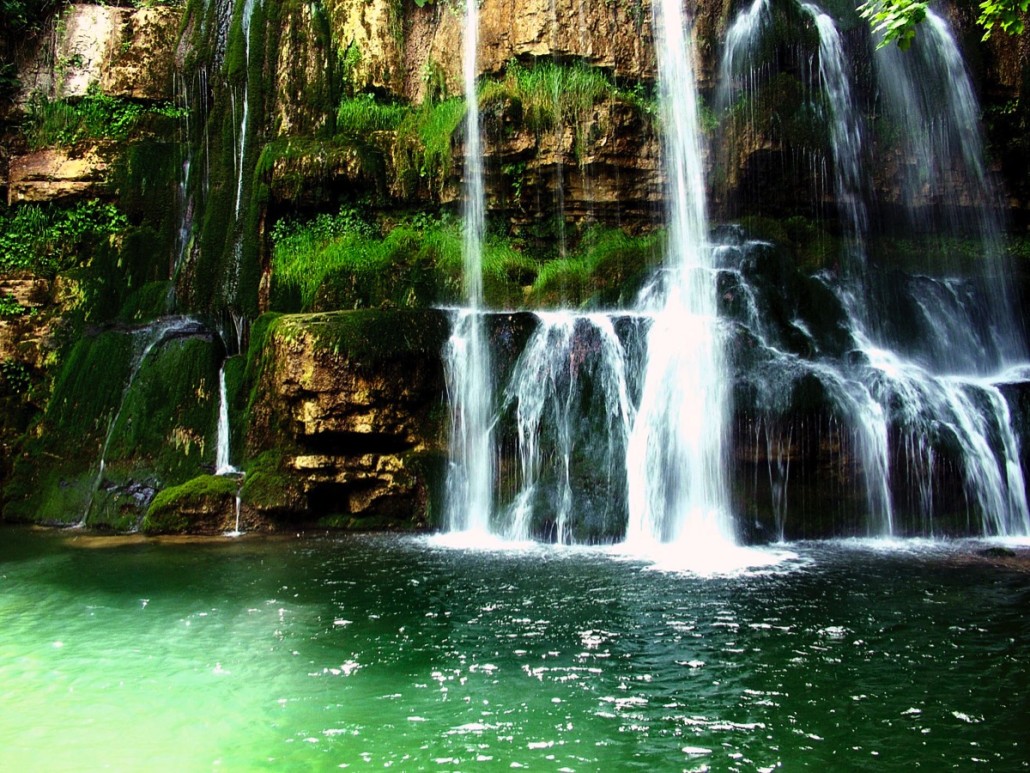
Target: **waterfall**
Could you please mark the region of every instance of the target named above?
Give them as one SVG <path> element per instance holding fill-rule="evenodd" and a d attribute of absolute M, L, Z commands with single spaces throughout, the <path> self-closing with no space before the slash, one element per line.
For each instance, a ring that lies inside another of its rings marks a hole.
<path fill-rule="evenodd" d="M 925 248 L 926 264 L 936 275 L 875 271 L 869 255 L 868 173 L 863 163 L 864 141 L 847 54 L 832 18 L 811 3 L 801 4 L 819 32 L 819 80 L 825 94 L 835 190 L 845 242 L 843 275 L 824 272 L 812 278 L 839 302 L 835 339 L 813 337 L 815 326 L 801 315 L 789 321 L 789 329 L 774 329 L 758 310 L 776 308 L 767 288 L 752 284 L 760 259 L 726 252 L 723 271 L 735 293 L 745 299 L 736 317 L 761 352 L 738 377 L 747 387 L 760 423 L 765 423 L 770 487 L 776 521 L 787 519 L 785 495 L 789 470 L 772 436 L 782 437 L 781 417 L 790 410 L 794 392 L 816 382 L 834 413 L 860 471 L 869 533 L 891 536 L 899 528 L 896 495 L 907 499 L 906 531 L 939 534 L 936 514 L 942 504 L 934 491 L 943 468 L 957 472 L 966 513 L 979 517 L 979 531 L 986 535 L 1030 534 L 1019 442 L 1003 389 L 1010 379 L 1021 380 L 1026 368 L 997 373 L 1026 354 L 1009 295 L 1003 287 L 997 200 L 984 167 L 976 101 L 962 59 L 945 23 L 931 12 L 911 52 L 886 49 L 876 53 L 882 109 L 894 123 L 902 166 L 900 199 L 908 214 L 910 232 L 973 239 L 982 254 L 971 276 L 948 258 L 945 238 Z M 727 50 L 723 66 L 736 55 Z M 787 350 L 808 351 L 802 357 Z"/>
<path fill-rule="evenodd" d="M 813 19 L 819 34 L 819 73 L 830 108 L 829 123 L 835 175 L 835 193 L 850 243 L 845 258 L 844 268 L 852 282 L 859 283 L 865 279 L 865 251 L 864 240 L 868 225 L 863 189 L 864 178 L 862 164 L 863 141 L 857 106 L 852 96 L 847 62 L 840 36 L 831 17 L 813 4 L 802 3 L 802 7 Z"/>
<path fill-rule="evenodd" d="M 459 312 L 445 354 L 448 393 L 451 407 L 451 438 L 447 482 L 446 526 L 449 531 L 485 535 L 490 533 L 494 478 L 490 362 L 483 316 L 482 252 L 485 229 L 485 194 L 477 86 L 478 0 L 467 0 L 463 44 L 463 77 L 466 106 L 465 135 L 465 179 L 463 259 L 465 292 L 468 309 Z"/>
<path fill-rule="evenodd" d="M 666 266 L 644 304 L 651 317 L 642 394 L 628 444 L 627 461 L 630 512 L 625 542 L 633 549 L 646 549 L 659 543 L 674 542 L 692 555 L 717 550 L 735 543 L 726 482 L 724 449 L 729 397 L 718 323 L 712 251 L 706 243 L 707 222 L 696 90 L 681 3 L 677 0 L 660 0 L 654 4 L 660 109 L 665 135 L 663 144 L 668 236 Z"/>
<path fill-rule="evenodd" d="M 609 315 L 560 312 L 537 312 L 538 325 L 515 366 L 504 392 L 503 412 L 514 413 L 519 465 L 519 487 L 506 515 L 506 537 L 519 541 L 531 538 L 534 519 L 553 523 L 552 534 L 558 543 L 574 542 L 571 526 L 574 517 L 590 510 L 593 518 L 601 523 L 614 516 L 615 505 L 625 501 L 625 453 L 634 410 L 630 395 L 628 354 Z"/>
<path fill-rule="evenodd" d="M 95 498 L 103 481 L 109 447 L 120 418 L 127 397 L 143 365 L 152 351 L 159 345 L 175 337 L 194 334 L 202 330 L 199 323 L 189 317 L 168 317 L 133 332 L 134 343 L 143 342 L 138 351 L 133 357 L 128 377 L 122 390 L 117 409 L 111 417 L 100 453 L 97 474 L 92 485 L 87 503 L 77 527 L 85 527 Z"/>
<path fill-rule="evenodd" d="M 226 388 L 225 368 L 224 363 L 219 372 L 219 407 L 216 442 L 216 457 L 215 474 L 220 476 L 238 474 L 239 470 L 230 463 L 230 429 Z"/>
<path fill-rule="evenodd" d="M 977 101 L 960 52 L 944 20 L 930 10 L 910 51 L 899 53 L 893 45 L 877 51 L 875 62 L 883 109 L 890 120 L 902 128 L 896 150 L 905 161 L 899 170 L 900 192 L 910 231 L 928 246 L 923 253 L 934 258 L 913 268 L 942 279 L 923 278 L 916 310 L 918 349 L 911 347 L 909 352 L 936 370 L 985 374 L 1026 358 L 1027 354 L 1002 247 L 1001 202 L 985 167 Z M 953 255 L 956 239 L 965 239 L 979 244 L 980 255 L 972 266 Z M 968 278 L 960 281 L 954 277 L 961 272 Z"/>

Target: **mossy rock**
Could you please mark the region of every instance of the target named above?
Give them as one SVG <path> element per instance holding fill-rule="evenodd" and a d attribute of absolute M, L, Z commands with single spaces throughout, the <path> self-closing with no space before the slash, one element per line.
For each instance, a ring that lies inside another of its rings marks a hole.
<path fill-rule="evenodd" d="M 269 332 L 274 337 L 291 340 L 304 336 L 311 337 L 315 350 L 329 351 L 366 367 L 417 357 L 438 357 L 450 333 L 450 324 L 446 313 L 435 309 L 407 310 L 367 310 L 299 315 L 285 315 L 272 322 Z"/>
<path fill-rule="evenodd" d="M 237 477 L 225 476 L 202 475 L 183 484 L 167 488 L 158 493 L 149 507 L 140 528 L 146 534 L 177 533 L 200 533 L 221 532 L 231 528 L 235 514 L 235 502 L 239 486 Z"/>
<path fill-rule="evenodd" d="M 134 529 L 158 488 L 185 482 L 213 463 L 217 419 L 218 371 L 221 349 L 196 322 L 175 319 L 170 323 L 129 330 L 111 330 L 79 340 L 63 360 L 46 412 L 5 490 L 5 516 L 12 519 L 64 524 L 81 522 L 85 516 L 87 525 L 120 530 Z"/>
<path fill-rule="evenodd" d="M 284 469 L 282 452 L 278 450 L 269 450 L 249 461 L 245 467 L 246 472 L 240 494 L 242 502 L 249 508 L 266 515 L 282 515 L 306 510 L 306 499 L 298 481 Z"/>

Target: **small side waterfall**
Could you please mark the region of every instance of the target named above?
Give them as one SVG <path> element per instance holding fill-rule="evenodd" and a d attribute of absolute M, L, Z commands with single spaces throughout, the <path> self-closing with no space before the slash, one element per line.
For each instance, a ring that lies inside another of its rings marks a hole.
<path fill-rule="evenodd" d="M 654 4 L 660 106 L 665 135 L 663 143 L 668 235 L 666 266 L 645 303 L 653 317 L 647 339 L 647 352 L 643 388 L 628 447 L 629 519 L 625 541 L 634 550 L 646 550 L 659 543 L 674 542 L 688 553 L 717 551 L 736 541 L 725 479 L 725 436 L 729 406 L 728 383 L 718 322 L 712 251 L 706 242 L 708 233 L 696 90 L 681 2 L 662 0 Z"/>
<path fill-rule="evenodd" d="M 122 390 L 117 409 L 110 419 L 99 457 L 97 474 L 92 485 L 87 503 L 77 527 L 85 527 L 97 493 L 102 485 L 111 441 L 118 426 L 126 398 L 149 355 L 156 347 L 174 337 L 195 334 L 203 329 L 196 320 L 186 317 L 168 317 L 133 332 L 134 345 L 138 350 L 133 357 L 128 377 Z"/>
<path fill-rule="evenodd" d="M 717 110 L 722 111 L 728 107 L 735 89 L 734 85 L 739 75 L 744 90 L 752 94 L 756 87 L 755 71 L 753 58 L 761 39 L 762 34 L 770 21 L 770 0 L 754 0 L 749 7 L 740 11 L 727 31 L 724 51 L 720 65 L 720 80 L 715 102 Z"/>
<path fill-rule="evenodd" d="M 237 475 L 240 471 L 230 463 L 230 443 L 231 439 L 226 384 L 225 368 L 224 363 L 219 372 L 219 407 L 216 442 L 216 452 L 215 475 Z"/>
<path fill-rule="evenodd" d="M 238 134 L 236 140 L 236 192 L 234 212 L 234 217 L 239 220 L 243 193 L 244 171 L 244 163 L 247 147 L 247 135 L 249 127 L 249 79 L 250 57 L 251 23 L 256 0 L 245 0 L 242 11 L 241 20 L 241 29 L 243 36 L 244 49 L 243 58 L 245 68 L 243 85 L 241 115 Z M 235 103 L 235 89 L 232 95 Z"/>
<path fill-rule="evenodd" d="M 451 409 L 451 439 L 447 483 L 446 527 L 450 531 L 485 535 L 490 533 L 494 478 L 492 427 L 492 396 L 491 369 L 483 318 L 482 248 L 485 229 L 485 194 L 477 86 L 478 0 L 468 0 L 466 7 L 463 48 L 464 91 L 466 102 L 465 138 L 465 186 L 463 258 L 467 310 L 460 311 L 445 353 L 448 391 Z"/>
<path fill-rule="evenodd" d="M 862 283 L 865 275 L 865 236 L 869 226 L 863 190 L 863 134 L 855 101 L 852 96 L 848 66 L 841 39 L 833 19 L 816 6 L 804 2 L 801 7 L 812 17 L 819 34 L 819 73 L 831 112 L 829 124 L 834 163 L 835 195 L 847 233 L 849 243 L 845 257 L 844 269 L 852 283 Z"/>

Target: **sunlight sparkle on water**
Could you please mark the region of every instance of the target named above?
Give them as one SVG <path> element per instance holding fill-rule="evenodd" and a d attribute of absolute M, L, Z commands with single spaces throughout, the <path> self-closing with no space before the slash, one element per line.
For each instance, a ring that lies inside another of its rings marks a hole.
<path fill-rule="evenodd" d="M 657 571 L 692 574 L 704 577 L 753 573 L 759 571 L 784 571 L 798 565 L 801 559 L 797 553 L 782 547 L 757 547 L 741 546 L 730 543 L 715 544 L 709 543 L 703 546 L 695 547 L 677 542 L 651 545 L 645 550 L 620 546 L 614 549 L 615 555 L 644 561 L 649 564 L 648 568 Z"/>
<path fill-rule="evenodd" d="M 487 551 L 531 551 L 540 549 L 540 543 L 529 540 L 525 541 L 516 541 L 508 540 L 501 536 L 478 530 L 468 530 L 466 531 L 444 532 L 421 538 L 428 546 L 458 550 Z"/>

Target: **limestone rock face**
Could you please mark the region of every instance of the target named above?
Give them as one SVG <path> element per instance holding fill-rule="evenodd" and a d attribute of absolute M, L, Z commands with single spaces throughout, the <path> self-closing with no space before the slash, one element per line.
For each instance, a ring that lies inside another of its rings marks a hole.
<path fill-rule="evenodd" d="M 110 148 L 103 144 L 65 148 L 49 148 L 12 158 L 9 167 L 8 190 L 8 205 L 26 202 L 40 202 L 96 196 L 104 193 L 107 189 L 109 167 L 107 158 Z"/>
<path fill-rule="evenodd" d="M 346 76 L 354 84 L 365 89 L 401 93 L 404 81 L 405 65 L 402 40 L 402 21 L 399 11 L 399 4 L 385 0 L 327 0 L 326 4 L 334 41 L 345 60 Z"/>
<path fill-rule="evenodd" d="M 484 0 L 479 9 L 480 26 L 477 65 L 478 73 L 497 73 L 512 58 L 553 56 L 559 59 L 579 59 L 631 81 L 651 81 L 654 75 L 650 4 L 598 3 L 586 6 L 572 0 Z M 403 18 L 398 17 L 397 5 L 386 0 L 328 0 L 327 5 L 334 39 L 341 51 L 351 50 L 351 81 L 361 87 L 415 100 L 423 98 L 428 82 L 441 73 L 451 94 L 462 92 L 462 4 L 437 3 L 407 10 Z"/>
<path fill-rule="evenodd" d="M 414 312 L 361 311 L 284 317 L 275 322 L 265 345 L 263 373 L 248 438 L 248 451 L 254 455 L 270 449 L 286 449 L 279 473 L 287 482 L 284 488 L 299 488 L 303 497 L 287 509 L 302 508 L 301 516 L 327 518 L 360 528 L 362 524 L 418 525 L 427 512 L 428 484 L 419 460 L 440 449 L 439 417 L 443 396 L 443 376 L 440 355 L 449 328 L 443 312 L 429 310 Z M 277 501 L 268 506 L 244 499 L 247 506 L 259 511 L 280 509 L 285 503 Z"/>
<path fill-rule="evenodd" d="M 174 94 L 173 84 L 175 52 L 179 37 L 178 28 L 181 11 L 172 7 L 158 6 L 149 8 L 123 9 L 120 31 L 115 40 L 115 46 L 109 67 L 105 65 L 100 82 L 101 91 L 111 96 L 153 101 L 170 100 Z"/>
<path fill-rule="evenodd" d="M 273 119 L 277 134 L 282 135 L 317 134 L 324 126 L 327 120 L 326 109 L 332 109 L 328 86 L 324 74 L 330 71 L 330 45 L 327 35 L 321 34 L 324 30 L 324 20 L 316 14 L 313 4 L 305 3 L 285 11 L 275 74 L 275 113 Z"/>
<path fill-rule="evenodd" d="M 171 100 L 172 96 L 175 53 L 181 9 L 165 6 L 138 9 L 99 5 L 71 5 L 60 15 L 52 48 L 41 47 L 33 60 L 24 64 L 19 75 L 23 85 L 20 102 L 25 105 L 35 92 L 53 99 L 82 98 L 94 83 L 103 93 L 113 96 L 153 101 Z"/>
<path fill-rule="evenodd" d="M 589 119 L 577 127 L 568 127 L 560 134 L 550 133 L 537 136 L 526 130 L 517 131 L 509 137 L 487 143 L 488 190 L 495 192 L 490 204 L 492 210 L 508 210 L 514 223 L 527 222 L 543 216 L 556 205 L 555 196 L 560 187 L 563 192 L 562 206 L 566 218 L 573 222 L 598 220 L 623 223 L 631 227 L 646 226 L 663 198 L 663 181 L 660 171 L 660 140 L 651 126 L 642 121 L 640 115 L 626 104 L 612 102 L 597 105 Z M 520 186 L 515 190 L 506 190 L 511 181 L 505 180 L 504 170 L 522 167 L 524 171 Z M 580 143 L 577 134 L 590 140 Z"/>

